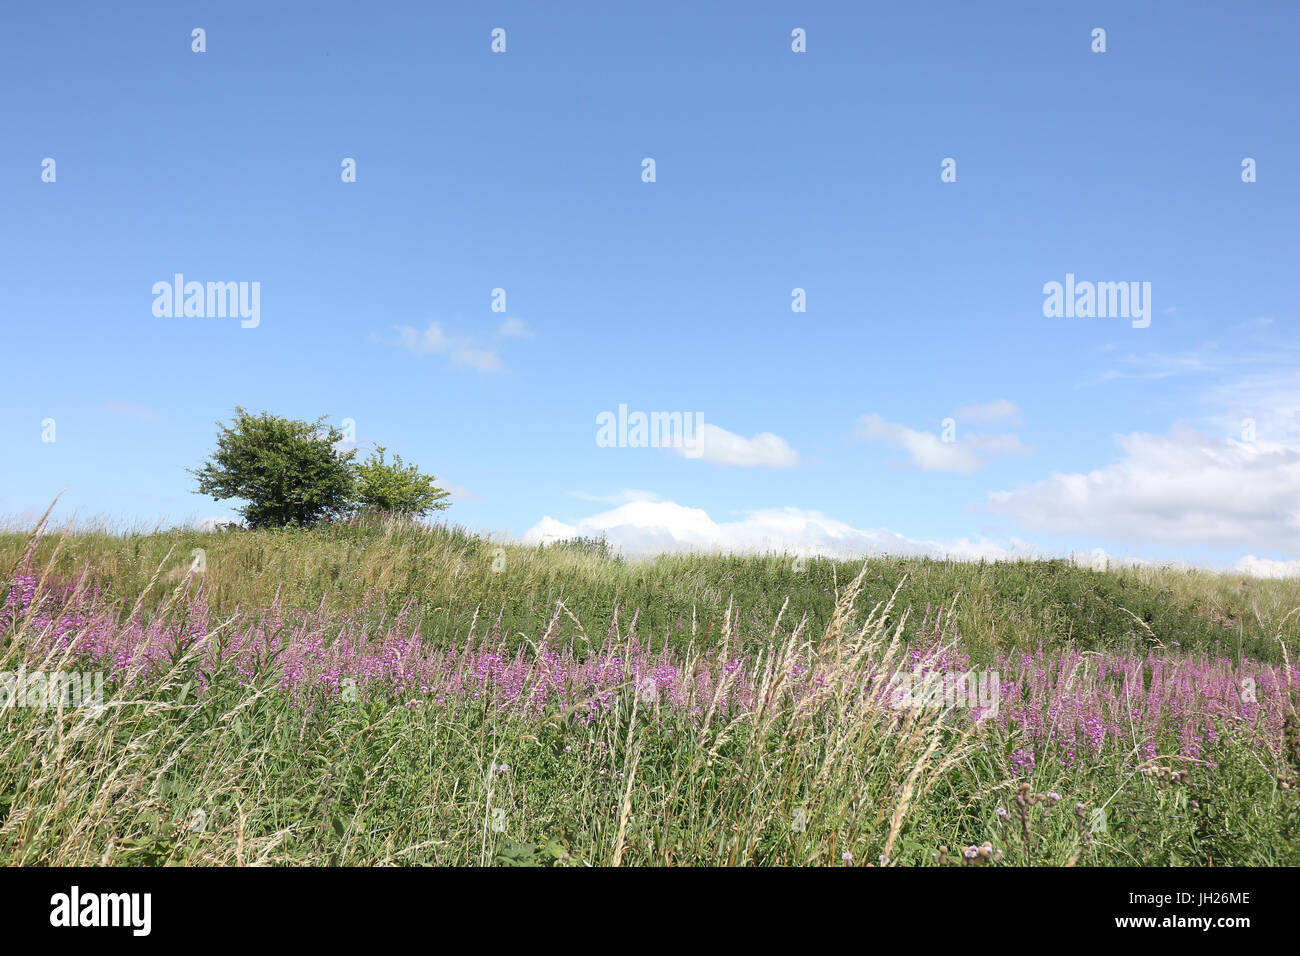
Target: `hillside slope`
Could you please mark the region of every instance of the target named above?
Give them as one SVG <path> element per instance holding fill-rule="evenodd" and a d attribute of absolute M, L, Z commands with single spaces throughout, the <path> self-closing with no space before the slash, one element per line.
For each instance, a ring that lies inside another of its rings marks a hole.
<path fill-rule="evenodd" d="M 99 530 L 43 537 L 34 560 L 65 580 L 88 572 L 122 606 L 155 606 L 185 581 L 202 553 L 201 580 L 214 615 L 270 605 L 278 592 L 285 609 L 372 610 L 394 614 L 407 604 L 426 641 L 463 639 L 477 615 L 479 634 L 489 626 L 514 641 L 543 632 L 563 601 L 560 629 L 581 627 L 597 645 L 617 613 L 624 633 L 636 614 L 638 634 L 651 643 L 683 647 L 695 629 L 697 643 L 716 641 L 730 605 L 734 638 L 757 645 L 768 641 L 784 605 L 783 627 L 807 615 L 810 634 L 822 630 L 834 607 L 836 588 L 857 576 L 863 562 L 779 556 L 675 555 L 640 561 L 622 560 L 594 541 L 540 548 L 498 542 L 448 526 L 331 526 L 308 531 L 228 531 L 208 534 L 180 528 L 141 534 Z M 1073 646 L 1081 650 L 1167 646 L 1237 659 L 1280 660 L 1284 641 L 1293 657 L 1300 646 L 1300 606 L 1300 583 L 1163 568 L 1089 570 L 1060 560 L 1007 563 L 974 563 L 906 558 L 870 558 L 864 601 L 885 601 L 898 588 L 897 610 L 910 614 L 908 630 L 932 632 L 937 619 L 946 635 L 956 634 L 976 660 L 998 649 Z M 0 572 L 23 562 L 26 535 L 0 534 Z"/>

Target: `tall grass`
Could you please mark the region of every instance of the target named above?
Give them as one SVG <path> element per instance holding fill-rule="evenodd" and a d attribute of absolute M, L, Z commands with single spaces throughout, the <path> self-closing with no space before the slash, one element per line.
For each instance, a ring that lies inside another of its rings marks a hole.
<path fill-rule="evenodd" d="M 1011 648 L 1143 649 L 1161 643 L 1228 657 L 1280 661 L 1279 635 L 1293 654 L 1300 650 L 1300 616 L 1285 617 L 1300 604 L 1300 580 L 1269 580 L 1156 567 L 1097 572 L 1062 561 L 985 563 L 877 557 L 863 561 L 704 554 L 671 555 L 639 561 L 616 560 L 597 548 L 529 547 L 472 535 L 459 528 L 388 523 L 377 526 L 330 526 L 312 530 L 203 533 L 184 529 L 118 533 L 108 527 L 80 529 L 57 555 L 53 535 L 41 544 L 38 559 L 67 579 L 86 571 L 121 602 L 157 607 L 188 574 L 198 548 L 206 557 L 205 586 L 215 610 L 269 606 L 278 596 L 285 607 L 342 611 L 377 602 L 394 614 L 411 599 L 419 601 L 421 632 L 434 643 L 462 640 L 475 616 L 500 617 L 504 634 L 535 634 L 545 627 L 557 600 L 582 611 L 589 620 L 611 619 L 617 607 L 639 611 L 643 633 L 681 650 L 685 623 L 697 619 L 705 642 L 721 639 L 723 614 L 729 605 L 739 610 L 742 634 L 753 647 L 762 646 L 781 607 L 795 619 L 807 614 L 812 634 L 831 620 L 839 587 L 861 575 L 865 599 L 879 601 L 898 591 L 898 607 L 911 609 L 918 623 L 947 606 L 964 646 L 980 661 Z M 0 533 L 0 571 L 22 560 L 25 534 Z"/>
<path fill-rule="evenodd" d="M 144 674 L 145 662 L 116 674 L 104 708 L 8 708 L 0 758 L 0 860 L 12 864 L 166 863 L 485 863 L 510 854 L 599 863 L 830 863 L 852 852 L 891 854 L 914 808 L 971 747 L 972 730 L 954 728 L 952 714 L 941 710 L 898 711 L 859 690 L 871 672 L 907 668 L 899 623 L 886 626 L 893 606 L 882 603 L 858 620 L 861 579 L 846 584 L 815 649 L 798 626 L 759 655 L 753 697 L 743 712 L 721 706 L 737 676 L 724 646 L 690 656 L 686 666 L 718 675 L 711 691 L 667 708 L 626 680 L 602 709 L 552 708 L 541 715 L 502 707 L 486 697 L 443 708 L 338 699 L 295 708 L 269 668 L 238 675 L 235 657 L 210 654 L 224 633 L 219 625 L 173 656 L 161 673 Z M 58 642 L 30 611 L 6 635 L 0 670 L 74 670 L 81 632 Z M 196 697 L 196 667 L 204 660 L 215 662 Z M 825 679 L 812 684 L 799 680 L 811 663 Z"/>
<path fill-rule="evenodd" d="M 980 863 L 1107 864 L 1300 863 L 1300 725 L 1293 706 L 1294 582 L 1211 582 L 1154 571 L 1099 574 L 1059 564 L 967 565 L 939 562 L 810 562 L 799 572 L 786 559 L 683 556 L 636 564 L 584 549 L 530 549 L 485 541 L 455 530 L 391 526 L 283 533 L 9 536 L 0 541 L 0 570 L 26 570 L 3 595 L 10 612 L 0 619 L 0 672 L 107 670 L 104 706 L 16 706 L 0 709 L 0 864 L 871 864 Z M 869 689 L 881 675 L 942 670 L 954 659 L 1010 663 L 1030 647 L 1017 712 L 979 723 L 953 708 L 898 708 Z M 1059 735 L 1082 705 L 1111 693 L 1117 668 L 1149 698 L 1174 681 L 1176 707 L 1204 708 L 1216 732 L 1187 750 L 1174 732 L 1072 748 Z M 457 693 L 426 694 L 448 684 L 382 680 L 350 696 L 308 667 L 300 684 L 285 684 L 293 650 L 318 639 L 322 662 L 354 631 L 369 654 L 346 659 L 396 675 L 427 673 L 389 652 L 399 636 L 417 664 L 451 654 Z M 1245 673 L 1269 674 L 1258 718 L 1225 695 Z M 567 689 L 524 707 L 511 678 Z M 650 690 L 644 676 L 657 659 L 667 668 Z M 1243 661 L 1240 667 L 1192 655 L 1196 650 Z M 1270 666 L 1249 660 L 1254 646 L 1269 648 Z M 189 568 L 200 546 L 208 560 L 203 574 Z M 1034 738 L 1038 708 L 1051 718 Z"/>

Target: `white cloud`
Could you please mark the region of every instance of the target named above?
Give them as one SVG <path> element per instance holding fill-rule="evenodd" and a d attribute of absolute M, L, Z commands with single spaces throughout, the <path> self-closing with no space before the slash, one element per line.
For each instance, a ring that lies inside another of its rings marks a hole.
<path fill-rule="evenodd" d="M 1121 557 L 1110 553 L 1099 547 L 1086 552 L 1076 551 L 1067 556 L 1069 561 L 1075 565 L 1097 571 L 1114 570 L 1123 567 L 1134 567 L 1156 565 L 1187 568 L 1192 566 L 1178 562 L 1157 562 L 1131 556 Z"/>
<path fill-rule="evenodd" d="M 453 363 L 468 366 L 484 372 L 494 372 L 499 371 L 504 367 L 498 355 L 490 350 L 474 348 L 459 348 L 452 351 L 450 356 Z"/>
<path fill-rule="evenodd" d="M 422 331 L 410 326 L 393 326 L 398 335 L 395 345 L 417 355 L 444 355 L 454 364 L 467 366 L 485 372 L 499 372 L 503 366 L 499 357 L 494 351 L 478 347 L 471 338 L 449 334 L 441 323 L 434 321 Z"/>
<path fill-rule="evenodd" d="M 1243 547 L 1300 552 L 1300 445 L 1260 441 L 1252 444 L 1210 437 L 1192 429 L 1178 427 L 1168 435 L 1133 434 L 1116 438 L 1125 455 L 1121 461 L 1087 473 L 1058 474 L 1014 490 L 991 493 L 988 506 L 1032 530 L 1084 534 L 1104 539 L 1125 539 L 1164 544 Z"/>
<path fill-rule="evenodd" d="M 913 465 L 921 470 L 938 471 L 970 472 L 985 466 L 994 457 L 1031 451 L 1013 434 L 983 434 L 960 432 L 956 441 L 945 442 L 937 435 L 912 429 L 901 424 L 886 422 L 879 414 L 862 415 L 858 434 L 869 440 L 877 440 L 898 446 L 907 451 Z"/>
<path fill-rule="evenodd" d="M 449 493 L 451 500 L 461 502 L 479 500 L 479 495 L 464 487 L 444 479 L 440 478 L 436 478 L 434 483 L 436 487 Z"/>
<path fill-rule="evenodd" d="M 452 340 L 447 336 L 442 324 L 433 321 L 422 333 L 410 326 L 398 326 L 394 327 L 399 336 L 399 343 L 403 349 L 420 354 L 434 354 L 448 351 L 452 346 Z"/>
<path fill-rule="evenodd" d="M 535 333 L 521 320 L 517 318 L 506 318 L 496 330 L 496 336 L 506 338 L 520 338 L 531 339 L 535 338 Z"/>
<path fill-rule="evenodd" d="M 891 530 L 860 530 L 817 512 L 790 507 L 757 510 L 731 521 L 716 521 L 703 510 L 667 501 L 635 500 L 569 524 L 546 515 L 523 535 L 524 543 L 541 544 L 577 537 L 605 537 L 615 549 L 631 557 L 678 552 L 779 553 L 846 558 L 880 555 L 944 558 L 968 561 L 1008 561 L 1052 557 L 1025 540 L 1015 539 L 1001 543 L 981 537 L 942 541 L 910 539 Z M 1197 567 L 1191 564 L 1114 555 L 1101 548 L 1067 554 L 1072 564 L 1097 570 L 1156 565 L 1187 569 Z M 1247 555 L 1230 568 L 1209 568 L 1220 572 L 1231 570 L 1257 577 L 1300 577 L 1300 561 L 1279 561 Z"/>
<path fill-rule="evenodd" d="M 1205 403 L 1223 410 L 1206 420 L 1227 435 L 1240 436 L 1245 418 L 1255 422 L 1256 439 L 1279 441 L 1300 444 L 1300 379 L 1293 366 L 1284 369 L 1255 372 L 1202 391 L 1200 396 Z"/>
<path fill-rule="evenodd" d="M 747 438 L 709 423 L 702 423 L 696 437 L 700 454 L 696 457 L 715 463 L 743 467 L 761 467 L 780 468 L 797 466 L 799 458 L 798 454 L 782 437 L 766 432 Z M 690 449 L 679 445 L 671 449 L 678 454 L 685 456 Z"/>
<path fill-rule="evenodd" d="M 981 539 L 959 539 L 951 542 L 917 541 L 887 530 L 860 530 L 816 512 L 787 507 L 749 512 L 739 520 L 717 522 L 703 510 L 667 501 L 632 501 L 569 525 L 547 516 L 527 531 L 523 541 L 536 544 L 579 536 L 596 537 L 604 535 L 616 549 L 632 556 L 681 551 L 778 552 L 847 557 L 876 553 L 977 559 L 1005 559 L 1025 556 L 1023 541 L 1003 546 Z"/>
<path fill-rule="evenodd" d="M 979 403 L 960 407 L 955 410 L 954 416 L 958 422 L 972 421 L 979 423 L 985 423 L 1005 420 L 1016 425 L 1021 422 L 1021 410 L 1012 402 L 1005 399 L 999 399 L 986 403 Z"/>
<path fill-rule="evenodd" d="M 1300 578 L 1300 560 L 1283 561 L 1257 557 L 1252 554 L 1248 554 L 1236 562 L 1235 569 L 1245 574 L 1253 577 L 1276 578 Z"/>

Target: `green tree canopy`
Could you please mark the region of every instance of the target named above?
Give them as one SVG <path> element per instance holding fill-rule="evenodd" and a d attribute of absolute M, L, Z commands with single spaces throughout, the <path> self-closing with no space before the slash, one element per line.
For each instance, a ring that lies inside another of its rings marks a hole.
<path fill-rule="evenodd" d="M 234 420 L 229 426 L 219 422 L 218 449 L 199 469 L 190 471 L 198 480 L 199 491 L 220 500 L 238 497 L 249 503 L 238 510 L 250 527 L 297 525 L 307 526 L 345 514 L 351 506 L 354 487 L 353 458 L 356 450 L 340 451 L 335 447 L 345 436 L 334 426 L 323 426 L 324 416 L 313 423 L 284 418 L 265 412 L 255 416 L 237 406 Z"/>
<path fill-rule="evenodd" d="M 363 510 L 413 517 L 420 517 L 431 511 L 444 510 L 451 505 L 446 500 L 450 493 L 435 486 L 435 477 L 421 474 L 415 465 L 404 465 L 400 455 L 395 455 L 391 463 L 385 462 L 385 447 L 377 446 L 375 451 L 361 464 L 355 467 L 356 477 L 355 498 L 357 506 Z"/>

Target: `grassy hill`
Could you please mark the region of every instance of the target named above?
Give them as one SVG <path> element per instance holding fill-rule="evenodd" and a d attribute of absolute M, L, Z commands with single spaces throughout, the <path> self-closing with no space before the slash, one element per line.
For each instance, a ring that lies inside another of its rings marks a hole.
<path fill-rule="evenodd" d="M 995 865 L 1222 865 L 1300 863 L 1300 689 L 1291 670 L 1300 642 L 1300 583 L 1154 568 L 1093 571 L 1057 561 L 987 564 L 881 558 L 864 562 L 697 554 L 624 561 L 593 541 L 539 549 L 490 541 L 455 528 L 387 525 L 277 531 L 46 534 L 30 555 L 25 534 L 0 533 L 0 864 Z M 970 675 L 999 690 L 990 710 L 984 700 L 893 696 L 894 679 Z M 95 673 L 103 677 L 103 701 L 49 695 L 51 674 L 84 690 Z M 35 692 L 15 689 L 22 672 L 43 674 Z"/>
<path fill-rule="evenodd" d="M 856 578 L 865 562 L 779 556 L 675 555 L 637 561 L 621 560 L 595 541 L 540 548 L 501 543 L 448 526 L 330 526 L 308 531 L 167 531 L 119 534 L 95 531 L 44 538 L 36 558 L 67 579 L 88 571 L 116 600 L 130 606 L 143 596 L 147 607 L 159 604 L 186 576 L 198 548 L 204 552 L 210 605 L 218 613 L 269 606 L 278 591 L 285 608 L 351 610 L 377 605 L 395 615 L 410 599 L 417 601 L 416 620 L 426 640 L 442 642 L 464 638 L 474 617 L 493 622 L 512 641 L 544 631 L 560 600 L 598 644 L 618 607 L 624 623 L 638 613 L 638 631 L 656 647 L 665 642 L 679 650 L 689 638 L 694 615 L 698 643 L 717 640 L 729 604 L 739 613 L 740 640 L 753 645 L 766 641 L 784 604 L 787 622 L 807 615 L 809 633 L 820 633 L 834 608 L 836 588 Z M 910 612 L 909 627 L 930 627 L 942 609 L 945 633 L 953 628 L 977 662 L 996 648 L 1142 649 L 1162 645 L 1229 657 L 1279 662 L 1282 638 L 1294 657 L 1300 648 L 1300 615 L 1286 616 L 1300 605 L 1300 580 L 1270 580 L 1157 567 L 1094 571 L 1063 560 L 979 563 L 909 558 L 868 559 L 863 601 L 886 601 L 899 587 L 896 609 Z M 24 534 L 0 534 L 0 571 L 22 560 Z"/>

